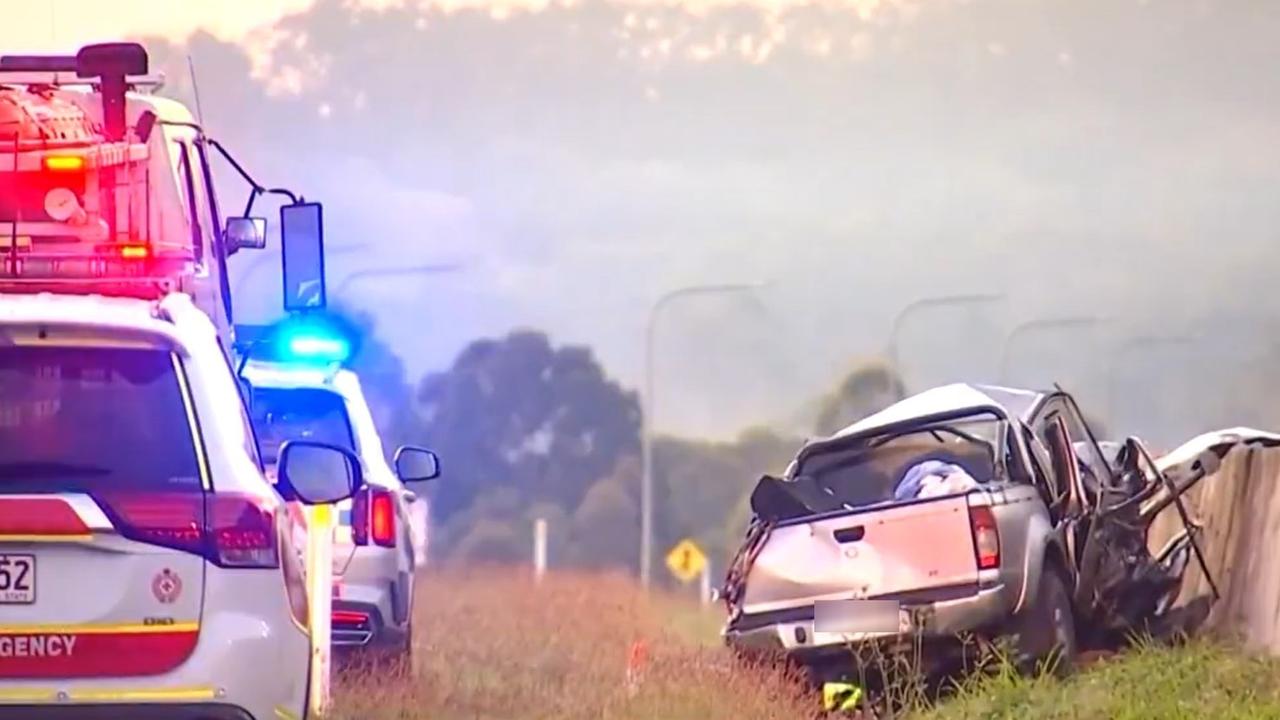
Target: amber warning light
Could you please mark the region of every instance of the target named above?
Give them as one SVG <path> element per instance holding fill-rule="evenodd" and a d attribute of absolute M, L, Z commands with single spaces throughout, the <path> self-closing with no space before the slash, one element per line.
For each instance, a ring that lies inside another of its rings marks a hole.
<path fill-rule="evenodd" d="M 47 171 L 54 172 L 74 172 L 83 171 L 85 164 L 84 158 L 79 156 L 48 156 L 44 158 L 44 166 Z"/>

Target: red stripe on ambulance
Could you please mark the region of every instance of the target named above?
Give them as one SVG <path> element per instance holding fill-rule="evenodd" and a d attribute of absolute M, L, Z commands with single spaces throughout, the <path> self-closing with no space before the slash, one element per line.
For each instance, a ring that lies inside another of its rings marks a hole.
<path fill-rule="evenodd" d="M 36 498 L 20 497 L 0 499 L 0 535 L 28 535 L 73 536 L 87 535 L 92 532 L 69 503 L 60 498 Z"/>
<path fill-rule="evenodd" d="M 24 633 L 0 633 L 0 679 L 28 678 L 124 677 L 152 675 L 167 672 L 185 661 L 195 649 L 198 637 L 198 630 L 174 630 L 176 631 L 66 633 L 54 632 Z"/>

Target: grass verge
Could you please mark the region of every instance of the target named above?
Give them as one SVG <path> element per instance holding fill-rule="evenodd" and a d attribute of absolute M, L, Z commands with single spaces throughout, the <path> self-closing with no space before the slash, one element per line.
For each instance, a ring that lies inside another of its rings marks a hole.
<path fill-rule="evenodd" d="M 818 716 L 819 699 L 781 669 L 749 669 L 735 664 L 717 642 L 718 612 L 704 610 L 688 600 L 658 593 L 646 598 L 628 577 L 553 572 L 537 585 L 528 573 L 512 569 L 436 570 L 421 581 L 416 609 L 417 665 L 412 676 L 399 678 L 374 675 L 341 678 L 335 688 L 334 720 L 545 720 L 809 720 Z M 1006 669 L 966 680 L 946 703 L 913 711 L 911 720 L 1011 719 L 1029 720 L 1245 718 L 1280 718 L 1280 661 L 1251 657 L 1206 640 L 1174 648 L 1145 645 L 1098 663 L 1062 683 L 1048 678 L 1022 678 Z M 635 683 L 630 682 L 627 667 L 639 640 L 646 655 Z"/>
<path fill-rule="evenodd" d="M 1062 683 L 1046 677 L 1024 678 L 1006 671 L 964 682 L 954 698 L 918 716 L 919 720 L 1014 720 L 1190 720 L 1202 718 L 1280 718 L 1280 663 L 1276 659 L 1249 656 L 1229 646 L 1208 640 L 1196 640 L 1176 648 L 1145 643 L 1095 663 Z"/>
<path fill-rule="evenodd" d="M 644 720 L 688 718 L 738 720 L 745 718 L 788 720 L 812 716 L 815 701 L 779 670 L 746 671 L 733 666 L 723 648 L 708 646 L 708 630 L 714 639 L 714 623 L 695 604 L 659 594 L 646 598 L 628 577 L 553 573 L 536 585 L 529 574 L 518 570 L 490 568 L 467 571 L 437 571 L 423 578 L 416 603 L 417 665 L 413 677 L 399 680 L 369 675 L 342 679 L 335 688 L 335 717 L 341 720 L 428 719 L 437 720 L 593 719 Z M 628 684 L 628 663 L 636 640 L 643 643 L 645 658 L 635 686 Z"/>

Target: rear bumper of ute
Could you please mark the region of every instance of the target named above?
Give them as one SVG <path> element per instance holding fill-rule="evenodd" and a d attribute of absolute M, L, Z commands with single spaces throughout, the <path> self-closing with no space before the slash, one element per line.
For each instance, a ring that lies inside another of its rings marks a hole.
<path fill-rule="evenodd" d="M 783 610 L 742 616 L 736 624 L 724 630 L 724 639 L 729 646 L 746 651 L 784 652 L 802 660 L 834 653 L 846 655 L 850 644 L 872 643 L 892 645 L 898 643 L 910 644 L 916 640 L 945 640 L 964 632 L 980 632 L 1007 617 L 1015 597 L 1008 586 L 1002 583 L 986 587 L 975 586 L 948 599 L 923 603 L 904 603 L 903 607 L 913 615 L 915 628 L 910 633 L 849 633 L 815 632 L 813 604 Z"/>

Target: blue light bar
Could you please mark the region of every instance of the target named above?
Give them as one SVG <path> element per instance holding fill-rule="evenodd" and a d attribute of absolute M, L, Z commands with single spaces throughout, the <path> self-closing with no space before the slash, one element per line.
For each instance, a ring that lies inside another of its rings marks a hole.
<path fill-rule="evenodd" d="M 349 353 L 349 346 L 343 339 L 334 337 L 296 335 L 288 338 L 288 349 L 291 355 L 302 357 L 331 359 L 332 361 L 339 362 L 346 359 Z"/>
<path fill-rule="evenodd" d="M 276 344 L 276 352 L 281 360 L 311 363 L 343 363 L 351 356 L 351 342 L 339 329 L 326 322 L 317 322 L 309 318 L 299 318 L 284 321 L 277 329 Z"/>

